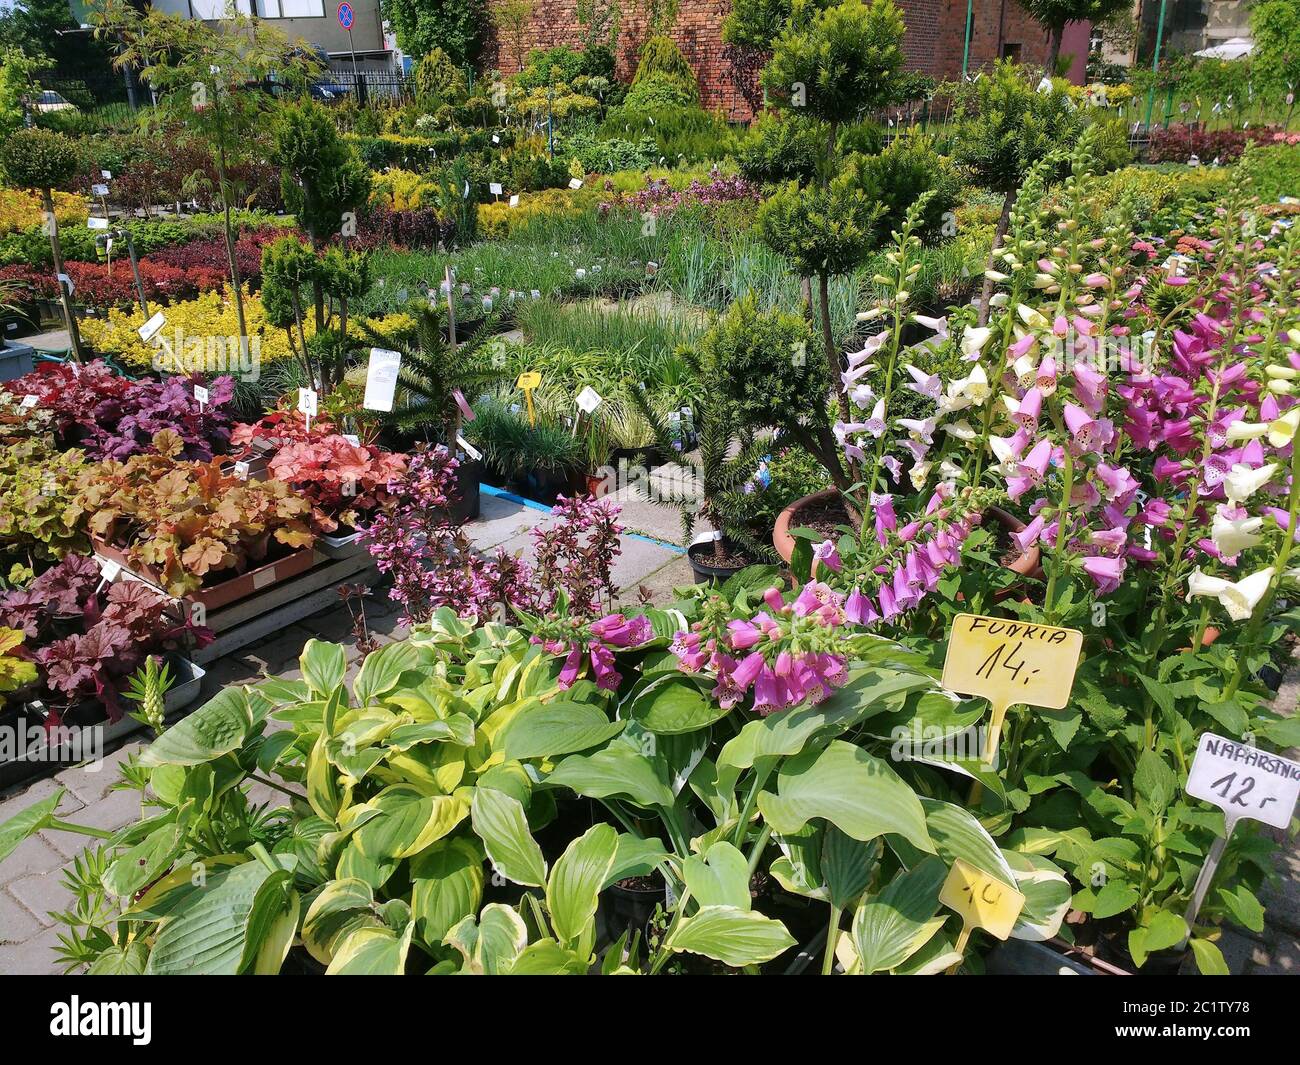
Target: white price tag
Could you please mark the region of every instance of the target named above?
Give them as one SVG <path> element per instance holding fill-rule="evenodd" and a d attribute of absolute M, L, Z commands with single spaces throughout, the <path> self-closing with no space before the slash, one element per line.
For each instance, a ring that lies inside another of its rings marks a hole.
<path fill-rule="evenodd" d="M 250 466 L 247 461 L 239 460 L 234 463 L 233 473 L 236 478 L 242 481 L 246 481 L 250 473 Z"/>
<path fill-rule="evenodd" d="M 275 566 L 270 566 L 254 571 L 252 575 L 252 583 L 255 589 L 260 589 L 274 583 L 276 579 Z"/>
<path fill-rule="evenodd" d="M 471 459 L 477 461 L 482 458 L 482 453 L 465 440 L 462 436 L 458 435 L 456 441 L 458 444 Z"/>
<path fill-rule="evenodd" d="M 298 391 L 298 403 L 297 408 L 299 412 L 310 417 L 316 416 L 318 408 L 318 396 L 316 391 L 311 388 L 300 387 Z"/>
<path fill-rule="evenodd" d="M 569 189 L 576 190 L 583 188 L 583 180 L 575 177 L 570 180 L 569 185 Z"/>
<path fill-rule="evenodd" d="M 604 402 L 602 398 L 592 387 L 587 386 L 578 395 L 576 401 L 579 408 L 585 413 L 590 414 Z"/>
<path fill-rule="evenodd" d="M 70 298 L 75 292 L 75 285 L 70 276 L 66 273 L 61 272 L 56 275 L 59 283 L 64 289 Z"/>
<path fill-rule="evenodd" d="M 96 217 L 88 217 L 87 222 L 87 228 L 91 230 L 100 231 L 105 231 L 109 229 L 110 223 L 109 219 Z"/>
<path fill-rule="evenodd" d="M 520 202 L 520 198 L 519 194 L 514 194 L 510 196 L 508 203 L 511 208 L 519 207 Z"/>
<path fill-rule="evenodd" d="M 112 583 L 122 571 L 122 567 L 120 563 L 116 561 L 107 559 L 100 559 L 101 574 L 105 582 Z"/>
<path fill-rule="evenodd" d="M 193 391 L 195 400 L 201 405 L 206 405 L 209 401 L 209 393 L 207 387 L 195 384 Z"/>
<path fill-rule="evenodd" d="M 99 197 L 106 197 L 109 193 L 109 189 L 107 185 L 102 183 L 97 183 L 92 185 L 92 195 Z"/>
<path fill-rule="evenodd" d="M 502 183 L 492 182 L 489 185 L 489 190 L 492 195 L 501 195 L 503 191 Z"/>
<path fill-rule="evenodd" d="M 363 399 L 363 408 L 387 412 L 392 410 L 402 355 L 398 352 L 372 347 L 368 365 L 365 391 Z"/>
<path fill-rule="evenodd" d="M 1240 818 L 1253 819 L 1280 828 L 1288 828 L 1300 790 L 1300 763 L 1207 732 L 1202 734 L 1188 778 L 1186 793 L 1222 808 L 1230 824 Z"/>
<path fill-rule="evenodd" d="M 137 330 L 140 336 L 142 341 L 147 343 L 162 329 L 166 321 L 163 311 L 157 311 Z"/>
<path fill-rule="evenodd" d="M 103 180 L 108 181 L 112 180 L 112 172 L 106 169 L 102 169 L 100 172 Z"/>
<path fill-rule="evenodd" d="M 360 445 L 359 437 L 354 434 L 342 434 L 343 439 L 352 446 L 359 447 Z"/>
<path fill-rule="evenodd" d="M 21 408 L 32 408 L 36 406 L 39 401 L 38 396 L 34 394 L 25 394 L 21 402 Z"/>
<path fill-rule="evenodd" d="M 493 134 L 491 140 L 493 144 L 500 144 L 500 138 L 498 134 Z"/>

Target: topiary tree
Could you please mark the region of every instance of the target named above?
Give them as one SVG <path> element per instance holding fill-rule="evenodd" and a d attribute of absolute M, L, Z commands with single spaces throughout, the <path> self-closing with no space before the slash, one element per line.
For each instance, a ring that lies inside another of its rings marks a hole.
<path fill-rule="evenodd" d="M 331 115 L 320 104 L 307 100 L 297 104 L 288 104 L 280 112 L 274 125 L 274 140 L 277 157 L 281 165 L 281 190 L 285 205 L 308 235 L 313 251 L 320 255 L 323 247 L 332 237 L 355 235 L 355 212 L 369 197 L 372 183 L 370 170 L 360 159 L 351 145 L 340 136 Z M 325 277 L 322 271 L 312 282 L 316 330 L 326 328 Z"/>
<path fill-rule="evenodd" d="M 416 95 L 421 104 L 431 109 L 442 103 L 458 103 L 464 100 L 468 91 L 466 77 L 441 47 L 435 47 L 417 63 L 415 70 Z"/>
<path fill-rule="evenodd" d="M 1103 22 L 1119 11 L 1132 9 L 1132 0 L 1019 0 L 1020 5 L 1045 28 L 1048 34 L 1048 53 L 1044 66 L 1048 75 L 1055 75 L 1065 25 L 1071 22 L 1089 20 L 1095 25 Z"/>
<path fill-rule="evenodd" d="M 65 187 L 79 171 L 78 162 L 73 142 L 62 134 L 36 128 L 24 128 L 13 132 L 0 148 L 0 167 L 7 181 L 17 187 L 35 190 L 41 195 L 46 229 L 49 235 L 54 266 L 66 327 L 69 333 L 72 356 L 77 363 L 82 362 L 82 350 L 77 321 L 72 309 L 68 287 L 61 277 L 66 276 L 51 189 Z"/>
<path fill-rule="evenodd" d="M 1065 152 L 1077 139 L 1085 122 L 1080 112 L 1072 106 L 1066 93 L 1054 88 L 1042 93 L 1030 84 L 1022 68 L 1009 61 L 1000 61 L 987 76 L 961 86 L 955 112 L 957 125 L 953 139 L 955 159 L 969 170 L 978 183 L 1003 196 L 1003 205 L 988 263 L 989 270 L 1004 239 L 1018 192 L 1031 168 L 1054 153 L 1060 153 L 1062 167 L 1066 164 Z M 980 325 L 986 323 L 993 282 L 986 278 L 981 300 Z"/>

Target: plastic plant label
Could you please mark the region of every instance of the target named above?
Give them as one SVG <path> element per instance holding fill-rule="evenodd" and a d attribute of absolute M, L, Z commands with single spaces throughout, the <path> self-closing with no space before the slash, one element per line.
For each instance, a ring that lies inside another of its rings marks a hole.
<path fill-rule="evenodd" d="M 534 300 L 538 300 L 541 298 L 541 294 L 540 290 L 534 289 L 530 293 L 530 297 Z"/>
<path fill-rule="evenodd" d="M 27 394 L 22 398 L 20 406 L 23 408 L 33 408 L 39 403 L 39 397 L 34 394 Z"/>
<path fill-rule="evenodd" d="M 602 397 L 591 387 L 587 385 L 577 397 L 576 402 L 579 408 L 585 413 L 590 414 L 601 405 L 603 401 Z"/>
<path fill-rule="evenodd" d="M 472 460 L 477 461 L 482 458 L 482 453 L 463 438 L 464 437 L 459 435 L 455 438 L 457 443 Z"/>
<path fill-rule="evenodd" d="M 1208 802 L 1224 811 L 1229 824 L 1240 818 L 1253 819 L 1284 830 L 1289 826 L 1300 791 L 1300 763 L 1212 733 L 1202 733 L 1185 788 L 1188 795 Z"/>
<path fill-rule="evenodd" d="M 943 686 L 960 693 L 987 698 L 994 708 L 1022 704 L 1054 709 L 1063 708 L 1068 702 L 1081 652 L 1082 632 L 1076 630 L 977 615 L 959 614 L 953 621 L 942 677 Z"/>
<path fill-rule="evenodd" d="M 367 409 L 388 412 L 392 410 L 401 362 L 401 353 L 386 349 L 372 348 L 367 368 L 366 385 L 362 406 Z"/>
<path fill-rule="evenodd" d="M 163 311 L 157 311 L 138 330 L 141 340 L 146 343 L 150 341 L 163 327 L 166 321 Z"/>
<path fill-rule="evenodd" d="M 100 172 L 101 176 L 104 181 L 111 181 L 113 176 L 111 171 L 103 168 Z"/>
<path fill-rule="evenodd" d="M 105 197 L 110 193 L 107 184 L 97 183 L 92 185 L 91 190 L 93 195 L 99 197 Z"/>
<path fill-rule="evenodd" d="M 233 474 L 236 478 L 242 481 L 248 480 L 250 473 L 250 466 L 247 461 L 239 460 L 234 463 Z"/>
<path fill-rule="evenodd" d="M 519 375 L 516 384 L 519 389 L 528 392 L 540 386 L 542 378 L 540 372 L 536 371 L 525 371 Z"/>
<path fill-rule="evenodd" d="M 460 389 L 454 389 L 453 396 L 462 416 L 466 421 L 471 422 L 475 419 L 476 415 Z"/>
<path fill-rule="evenodd" d="M 360 447 L 360 441 L 358 436 L 354 434 L 342 434 L 343 439 L 352 446 L 356 447 Z"/>
<path fill-rule="evenodd" d="M 255 570 L 252 574 L 252 584 L 255 589 L 261 589 L 275 582 L 276 578 L 275 567 L 273 566 Z"/>
<path fill-rule="evenodd" d="M 508 203 L 511 208 L 519 207 L 520 202 L 520 198 L 519 194 L 514 194 L 510 196 Z"/>
<path fill-rule="evenodd" d="M 75 293 L 75 285 L 69 274 L 60 272 L 56 275 L 58 281 L 65 292 L 70 297 Z"/>
<path fill-rule="evenodd" d="M 209 392 L 207 387 L 195 384 L 193 394 L 196 401 L 201 405 L 206 405 L 209 401 Z"/>
<path fill-rule="evenodd" d="M 957 913 L 962 919 L 964 932 L 972 928 L 981 928 L 999 940 L 1007 940 L 1025 904 L 1025 896 L 1013 887 L 957 857 L 939 893 L 939 901 Z"/>
<path fill-rule="evenodd" d="M 310 418 L 316 416 L 318 408 L 318 395 L 315 389 L 300 387 L 298 391 L 298 401 L 297 410 Z"/>
<path fill-rule="evenodd" d="M 101 574 L 105 582 L 112 583 L 122 571 L 122 567 L 120 563 L 114 560 L 105 559 L 101 559 L 100 564 Z"/>
<path fill-rule="evenodd" d="M 500 144 L 500 138 L 498 134 L 493 134 L 491 140 L 492 144 Z"/>
<path fill-rule="evenodd" d="M 500 196 L 503 191 L 502 183 L 492 182 L 489 185 L 489 190 L 491 194 Z"/>
<path fill-rule="evenodd" d="M 110 223 L 109 218 L 88 217 L 87 222 L 87 229 L 97 231 L 104 231 L 109 229 Z"/>
<path fill-rule="evenodd" d="M 583 186 L 583 180 L 575 177 L 570 180 L 569 184 L 569 188 L 573 190 L 580 190 Z"/>

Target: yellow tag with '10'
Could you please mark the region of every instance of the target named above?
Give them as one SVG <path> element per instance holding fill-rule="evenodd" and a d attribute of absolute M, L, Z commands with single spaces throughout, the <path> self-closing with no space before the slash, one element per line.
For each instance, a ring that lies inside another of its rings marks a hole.
<path fill-rule="evenodd" d="M 984 760 L 992 765 L 1005 712 L 1010 705 L 1023 704 L 1052 709 L 1062 709 L 1068 702 L 1082 647 L 1082 633 L 1078 630 L 962 613 L 953 620 L 942 676 L 942 685 L 955 692 L 989 699 L 992 711 Z"/>
<path fill-rule="evenodd" d="M 959 858 L 954 863 L 940 891 L 939 902 L 956 912 L 962 919 L 963 927 L 955 948 L 959 952 L 963 951 L 972 929 L 981 928 L 1001 941 L 1009 937 L 1026 902 L 1025 896 L 1015 888 Z"/>

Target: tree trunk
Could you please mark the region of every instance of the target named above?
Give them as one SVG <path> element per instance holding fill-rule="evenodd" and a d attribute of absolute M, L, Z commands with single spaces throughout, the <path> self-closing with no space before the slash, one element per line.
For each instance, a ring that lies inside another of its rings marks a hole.
<path fill-rule="evenodd" d="M 232 230 L 231 209 L 226 166 L 226 152 L 223 142 L 218 149 L 218 166 L 220 189 L 223 207 L 223 220 L 224 236 L 240 334 L 241 356 L 247 357 L 249 344 L 240 275 L 238 267 Z"/>
<path fill-rule="evenodd" d="M 51 190 L 45 187 L 42 191 L 43 206 L 48 220 L 52 255 L 60 299 L 69 336 L 72 357 L 77 364 L 84 362 L 83 358 L 77 320 L 72 307 L 70 295 L 65 284 L 57 275 L 64 274 L 65 270 Z"/>
<path fill-rule="evenodd" d="M 1056 77 L 1056 66 L 1059 58 L 1063 34 L 1063 26 L 1057 25 L 1049 28 L 1048 51 L 1046 62 L 1046 71 L 1048 77 Z"/>
<path fill-rule="evenodd" d="M 1002 246 L 1009 227 L 1010 216 L 1018 196 L 1018 189 L 1013 188 L 1005 197 L 1002 211 L 995 232 L 994 240 L 986 263 L 986 274 L 983 285 L 979 311 L 978 325 L 986 325 L 990 316 L 990 300 L 992 296 L 994 281 L 987 276 L 987 272 L 994 269 L 996 261 L 996 253 Z"/>
<path fill-rule="evenodd" d="M 829 304 L 828 276 L 825 272 L 818 274 L 818 298 L 821 321 L 822 338 L 826 360 L 831 379 L 832 386 L 835 391 L 842 420 L 846 422 L 851 421 L 851 417 L 847 393 L 842 382 L 839 355 L 833 340 Z"/>

